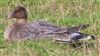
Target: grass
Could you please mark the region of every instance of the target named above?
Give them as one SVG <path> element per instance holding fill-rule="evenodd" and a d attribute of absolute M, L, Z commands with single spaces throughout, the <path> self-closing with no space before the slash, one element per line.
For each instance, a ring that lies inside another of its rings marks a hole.
<path fill-rule="evenodd" d="M 99 49 L 100 45 L 99 43 L 100 22 L 100 10 L 99 12 L 100 8 L 100 3 L 99 5 L 100 1 L 98 0 L 70 0 L 72 1 L 68 0 L 15 0 L 17 1 L 13 0 L 0 0 L 0 56 L 99 56 L 99 51 L 100 53 Z M 3 37 L 4 31 L 7 26 L 8 22 L 8 19 L 6 17 L 13 8 L 17 6 L 15 5 L 22 5 L 26 7 L 28 12 L 28 21 L 30 22 L 35 21 L 41 19 L 45 20 L 52 23 L 56 24 L 60 26 L 64 26 L 64 27 L 76 25 L 81 24 L 91 24 L 91 26 L 85 30 L 81 32 L 89 33 L 87 34 L 93 34 L 97 36 L 95 37 L 97 37 L 95 41 L 92 41 L 93 44 L 95 44 L 91 47 L 87 47 L 87 49 L 84 45 L 83 48 L 73 48 L 68 45 L 64 44 L 59 44 L 55 43 L 50 40 L 31 41 L 24 41 L 20 42 L 10 43 L 5 42 Z"/>

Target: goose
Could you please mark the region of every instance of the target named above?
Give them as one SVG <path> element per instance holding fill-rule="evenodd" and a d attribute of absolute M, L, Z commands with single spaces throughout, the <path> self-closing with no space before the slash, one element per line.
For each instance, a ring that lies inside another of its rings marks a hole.
<path fill-rule="evenodd" d="M 75 36 L 73 34 L 77 32 L 79 32 L 79 28 L 81 30 L 83 30 L 89 26 L 88 24 L 84 25 L 86 24 L 83 24 L 71 27 L 62 28 L 56 25 L 49 23 L 45 21 L 39 21 L 28 23 L 27 20 L 28 15 L 27 17 L 27 12 L 25 8 L 26 7 L 20 6 L 16 6 L 18 7 L 15 7 L 13 11 L 12 10 L 10 14 L 9 14 L 7 18 L 8 20 L 11 19 L 16 19 L 16 21 L 10 25 L 9 24 L 5 30 L 4 35 L 4 39 L 8 41 L 15 41 L 22 40 L 31 39 L 29 40 L 42 39 L 49 38 L 49 37 L 54 40 L 58 40 L 59 39 L 63 41 L 62 39 L 68 40 L 70 37 Z"/>

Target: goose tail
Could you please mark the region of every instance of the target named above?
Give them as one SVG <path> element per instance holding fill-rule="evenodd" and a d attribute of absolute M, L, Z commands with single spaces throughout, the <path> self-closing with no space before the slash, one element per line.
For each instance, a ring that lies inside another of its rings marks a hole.
<path fill-rule="evenodd" d="M 74 42 L 78 40 L 79 41 L 85 41 L 91 39 L 93 39 L 93 41 L 96 37 L 92 35 L 86 34 L 79 32 L 75 32 L 77 33 L 73 33 L 68 35 L 69 37 L 69 39 L 59 38 L 55 38 L 55 40 L 54 38 L 55 42 L 62 43 L 70 43 Z"/>

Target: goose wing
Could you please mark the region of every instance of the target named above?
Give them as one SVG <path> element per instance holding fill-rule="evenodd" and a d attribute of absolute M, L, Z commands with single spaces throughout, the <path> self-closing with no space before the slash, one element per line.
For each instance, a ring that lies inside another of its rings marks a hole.
<path fill-rule="evenodd" d="M 81 24 L 76 26 L 70 27 L 62 28 L 56 25 L 49 23 L 45 21 L 37 21 L 35 22 L 34 22 L 30 25 L 35 26 L 36 26 L 41 28 L 46 31 L 49 32 L 49 31 L 53 33 L 53 32 L 57 32 L 61 33 L 66 32 L 66 31 L 70 33 L 77 32 L 81 30 L 83 30 L 89 26 L 91 25 L 87 24 Z"/>

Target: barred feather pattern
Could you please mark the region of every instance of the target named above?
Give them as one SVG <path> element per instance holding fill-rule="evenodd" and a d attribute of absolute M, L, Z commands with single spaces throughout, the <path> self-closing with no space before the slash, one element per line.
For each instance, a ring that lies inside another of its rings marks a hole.
<path fill-rule="evenodd" d="M 70 28 L 72 27 L 66 28 L 62 28 L 58 26 L 56 26 L 52 24 L 48 23 L 44 21 L 35 21 L 37 22 L 33 22 L 29 24 L 28 23 L 24 24 L 18 24 L 16 23 L 10 26 L 5 30 L 4 35 L 5 39 L 9 40 L 10 41 L 14 41 L 28 39 L 32 40 L 39 39 L 49 38 L 54 39 L 56 40 L 57 38 L 62 39 L 69 39 L 68 34 L 70 32 L 74 32 L 78 31 L 77 28 L 74 28 L 78 26 L 76 26 L 73 28 L 74 27 Z"/>

